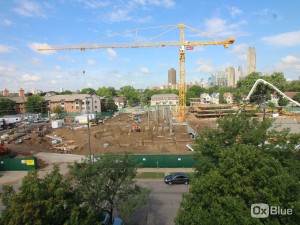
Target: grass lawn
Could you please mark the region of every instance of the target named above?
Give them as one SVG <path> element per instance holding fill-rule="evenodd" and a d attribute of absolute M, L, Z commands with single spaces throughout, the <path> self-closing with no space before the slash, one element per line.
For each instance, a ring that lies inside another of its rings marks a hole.
<path fill-rule="evenodd" d="M 143 173 L 138 173 L 136 177 L 138 179 L 163 179 L 165 176 L 166 175 L 162 172 L 141 172 Z"/>

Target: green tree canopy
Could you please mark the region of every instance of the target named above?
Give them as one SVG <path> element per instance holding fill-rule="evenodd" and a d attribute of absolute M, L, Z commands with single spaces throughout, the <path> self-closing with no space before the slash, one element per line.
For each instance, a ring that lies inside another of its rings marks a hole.
<path fill-rule="evenodd" d="M 85 88 L 81 90 L 80 93 L 83 94 L 96 94 L 96 91 L 92 88 Z"/>
<path fill-rule="evenodd" d="M 82 199 L 86 207 L 92 210 L 103 210 L 110 214 L 110 218 L 112 219 L 113 211 L 116 208 L 119 214 L 124 218 L 130 218 L 133 212 L 140 206 L 145 204 L 149 193 L 147 190 L 140 187 L 135 183 L 134 179 L 136 175 L 137 166 L 131 154 L 126 153 L 121 155 L 106 153 L 93 163 L 87 162 L 80 164 L 76 163 L 72 166 L 70 172 L 74 178 L 76 190 L 75 190 L 78 195 L 78 198 Z"/>
<path fill-rule="evenodd" d="M 241 224 L 245 225 L 250 224 L 267 224 L 271 225 L 276 224 L 298 224 L 299 216 L 297 212 L 300 208 L 299 195 L 299 188 L 297 179 L 286 172 L 277 160 L 262 152 L 253 146 L 240 144 L 223 149 L 218 158 L 218 168 L 208 172 L 194 180 L 188 194 L 184 195 L 179 212 L 176 218 L 176 224 L 214 224 L 218 225 L 229 224 Z M 270 216 L 269 218 L 260 220 L 251 217 L 250 213 L 251 205 L 256 203 L 267 203 L 270 205 L 293 209 L 294 214 L 291 216 Z"/>
<path fill-rule="evenodd" d="M 288 85 L 287 84 L 286 91 L 296 92 L 300 92 L 300 80 L 295 80 L 291 81 Z"/>
<path fill-rule="evenodd" d="M 69 95 L 73 93 L 73 92 L 69 90 L 66 90 L 59 93 L 62 95 Z"/>
<path fill-rule="evenodd" d="M 46 105 L 46 103 L 44 98 L 38 95 L 31 95 L 33 96 L 28 96 L 27 99 L 24 104 L 25 104 L 25 106 L 26 112 L 31 113 L 45 113 L 46 111 L 45 103 Z"/>
<path fill-rule="evenodd" d="M 65 112 L 64 108 L 60 106 L 56 106 L 53 110 L 53 113 L 58 113 L 56 114 L 64 113 Z"/>
<path fill-rule="evenodd" d="M 195 157 L 196 163 L 195 168 L 197 172 L 192 182 L 192 185 L 188 193 L 184 196 L 178 213 L 176 219 L 176 224 L 296 224 L 300 220 L 300 191 L 298 183 L 300 178 L 299 172 L 299 155 L 294 151 L 295 147 L 300 141 L 300 134 L 290 134 L 288 130 L 280 131 L 270 130 L 273 121 L 268 119 L 261 121 L 243 113 L 238 116 L 230 116 L 222 119 L 218 119 L 218 129 L 208 129 L 200 133 L 196 138 Z M 251 218 L 250 213 L 251 205 L 256 203 L 266 203 L 270 205 L 279 206 L 283 208 L 293 208 L 293 216 L 272 216 L 267 219 L 260 220 Z"/>
<path fill-rule="evenodd" d="M 294 100 L 300 103 L 300 92 L 296 94 L 293 98 L 293 100 Z"/>
<path fill-rule="evenodd" d="M 97 91 L 96 92 L 98 96 L 113 97 L 117 96 L 117 92 L 114 87 L 99 87 Z"/>
<path fill-rule="evenodd" d="M 29 171 L 27 176 L 23 180 L 19 192 L 15 192 L 12 186 L 3 186 L 1 196 L 4 207 L 0 221 L 0 224 L 11 225 L 16 225 L 14 224 L 23 225 L 27 224 L 38 225 L 42 224 L 45 225 L 59 225 L 64 224 L 69 221 L 69 217 L 73 209 L 77 207 L 74 201 L 72 201 L 73 193 L 70 181 L 68 180 L 64 180 L 62 176 L 59 172 L 58 166 L 55 166 L 53 170 L 42 179 L 38 177 L 37 171 Z"/>
<path fill-rule="evenodd" d="M 15 108 L 16 102 L 12 100 L 5 98 L 0 98 L 0 116 L 5 115 L 9 115 L 14 114 L 16 113 L 16 109 Z"/>
<path fill-rule="evenodd" d="M 139 92 L 136 90 L 131 86 L 125 86 L 121 87 L 119 91 L 120 95 L 121 96 L 127 97 L 126 98 L 128 102 L 128 105 L 133 106 L 139 104 L 140 102 Z"/>
<path fill-rule="evenodd" d="M 114 102 L 112 97 L 108 97 L 106 100 L 106 102 L 105 106 L 106 110 L 112 112 L 116 112 L 118 109 L 118 107 Z"/>
<path fill-rule="evenodd" d="M 186 97 L 186 101 L 189 106 L 190 103 L 190 98 L 200 98 L 200 94 L 204 93 L 205 91 L 205 89 L 197 85 L 193 85 L 193 86 L 188 89 L 187 88 Z"/>

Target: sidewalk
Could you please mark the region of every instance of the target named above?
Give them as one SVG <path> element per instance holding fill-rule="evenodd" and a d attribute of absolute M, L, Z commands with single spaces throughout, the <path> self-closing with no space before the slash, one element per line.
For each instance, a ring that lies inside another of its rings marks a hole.
<path fill-rule="evenodd" d="M 180 172 L 188 173 L 191 172 L 195 172 L 194 169 L 195 168 L 138 168 L 137 171 L 138 173 L 149 172 L 160 172 L 165 174 L 166 175 L 171 174 L 169 173 Z"/>

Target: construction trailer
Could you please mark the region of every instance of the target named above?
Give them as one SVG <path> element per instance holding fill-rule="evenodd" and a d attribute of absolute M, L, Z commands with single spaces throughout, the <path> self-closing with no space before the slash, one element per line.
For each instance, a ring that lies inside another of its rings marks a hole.
<path fill-rule="evenodd" d="M 65 122 L 63 121 L 65 120 L 55 120 L 51 122 L 51 123 L 52 126 L 50 127 L 54 128 L 58 128 L 63 126 Z"/>
<path fill-rule="evenodd" d="M 0 120 L 1 121 L 3 122 L 4 120 L 6 125 L 7 124 L 19 122 L 23 120 L 23 117 L 19 115 L 8 115 L 1 117 Z"/>
<path fill-rule="evenodd" d="M 82 123 L 87 123 L 87 118 L 89 118 L 89 120 L 94 120 L 95 118 L 95 114 L 90 114 L 86 115 L 88 114 L 82 114 L 84 115 L 77 116 L 74 118 L 75 122 Z"/>

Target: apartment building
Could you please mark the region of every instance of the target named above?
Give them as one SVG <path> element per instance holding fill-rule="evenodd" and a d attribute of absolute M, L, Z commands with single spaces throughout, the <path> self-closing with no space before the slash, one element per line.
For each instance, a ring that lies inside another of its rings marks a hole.
<path fill-rule="evenodd" d="M 26 98 L 24 89 L 21 88 L 18 93 L 18 96 L 10 96 L 10 93 L 8 89 L 3 90 L 2 93 L 3 97 L 0 98 L 4 99 L 9 99 L 15 102 L 15 108 L 16 114 L 21 114 L 25 113 L 25 104 Z"/>
<path fill-rule="evenodd" d="M 173 105 L 171 106 L 179 105 L 179 96 L 175 94 L 156 94 L 151 97 L 151 106 L 162 105 Z"/>
<path fill-rule="evenodd" d="M 100 97 L 96 95 L 82 94 L 72 94 L 70 95 L 46 95 L 45 98 L 47 106 L 47 108 L 51 111 L 49 112 L 53 112 L 56 107 L 61 107 L 66 111 L 64 112 L 73 113 L 77 113 L 89 111 L 91 113 L 95 113 L 103 111 L 104 106 L 105 102 L 105 98 L 104 97 Z"/>

